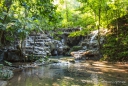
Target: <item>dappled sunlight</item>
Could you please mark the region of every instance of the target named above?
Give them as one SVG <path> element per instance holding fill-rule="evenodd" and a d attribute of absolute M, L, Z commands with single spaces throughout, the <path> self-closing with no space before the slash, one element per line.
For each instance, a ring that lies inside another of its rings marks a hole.
<path fill-rule="evenodd" d="M 15 76 L 11 81 L 8 86 L 17 86 L 20 84 L 24 85 L 24 81 L 27 85 L 31 84 L 33 85 L 37 84 L 37 86 L 43 85 L 46 86 L 70 86 L 74 85 L 83 86 L 98 86 L 100 83 L 100 86 L 108 86 L 112 85 L 112 86 L 118 83 L 119 85 L 123 83 L 123 84 L 127 84 L 128 78 L 128 73 L 125 71 L 128 69 L 123 68 L 124 66 L 119 64 L 111 64 L 107 62 L 94 61 L 90 61 L 82 62 L 79 61 L 75 63 L 69 63 L 68 60 L 66 59 L 65 61 L 65 58 L 62 62 L 54 64 L 50 64 L 46 66 L 42 66 L 38 68 L 38 67 L 35 69 L 28 69 L 20 72 L 19 75 Z M 16 80 L 18 80 L 18 83 L 15 83 Z M 121 69 L 117 67 L 123 67 Z M 68 61 L 67 62 L 63 62 L 66 61 Z M 127 65 L 126 63 L 125 67 Z M 66 63 L 68 62 L 68 64 Z"/>
<path fill-rule="evenodd" d="M 0 0 L 0 80 L 7 80 L 7 86 L 123 86 L 128 86 L 128 24 L 128 0 Z"/>
<path fill-rule="evenodd" d="M 74 80 L 74 78 L 68 77 L 64 77 L 64 79 L 73 80 Z"/>
<path fill-rule="evenodd" d="M 20 82 L 21 78 L 21 76 L 18 77 L 18 82 Z"/>
<path fill-rule="evenodd" d="M 93 66 L 105 67 L 109 68 L 108 67 L 110 68 L 114 66 L 109 66 L 104 64 L 100 64 L 94 63 Z"/>
<path fill-rule="evenodd" d="M 88 65 L 92 68 L 99 69 L 102 71 L 108 72 L 106 71 L 111 72 L 109 71 L 114 72 L 121 72 L 128 73 L 128 64 L 123 64 L 125 65 L 119 64 L 113 64 L 105 62 L 95 62 L 91 63 L 91 65 Z"/>

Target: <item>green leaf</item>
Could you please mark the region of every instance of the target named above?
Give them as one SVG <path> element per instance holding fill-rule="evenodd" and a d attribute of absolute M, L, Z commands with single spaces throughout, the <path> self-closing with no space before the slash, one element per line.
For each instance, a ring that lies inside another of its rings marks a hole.
<path fill-rule="evenodd" d="M 14 41 L 14 37 L 8 36 L 6 36 L 6 40 L 10 41 Z"/>

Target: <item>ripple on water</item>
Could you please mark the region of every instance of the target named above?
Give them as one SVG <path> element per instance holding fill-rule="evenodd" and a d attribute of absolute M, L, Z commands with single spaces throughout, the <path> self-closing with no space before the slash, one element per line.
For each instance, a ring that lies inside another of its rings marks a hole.
<path fill-rule="evenodd" d="M 127 86 L 128 82 L 128 74 L 126 73 L 121 72 L 117 73 L 116 71 L 114 72 L 109 71 L 109 72 L 102 71 L 103 68 L 103 66 L 101 66 L 102 68 L 98 68 L 100 65 L 93 65 L 93 63 L 97 64 L 95 63 L 97 62 L 91 62 L 91 64 L 87 62 L 85 63 L 81 62 L 69 63 L 65 61 L 57 63 L 49 64 L 46 66 L 41 66 L 34 68 L 29 68 L 23 69 L 23 70 L 16 73 L 15 72 L 15 76 L 10 80 L 9 81 L 7 86 L 96 86 L 100 85 L 101 86 Z M 109 67 L 111 66 L 110 64 Z"/>

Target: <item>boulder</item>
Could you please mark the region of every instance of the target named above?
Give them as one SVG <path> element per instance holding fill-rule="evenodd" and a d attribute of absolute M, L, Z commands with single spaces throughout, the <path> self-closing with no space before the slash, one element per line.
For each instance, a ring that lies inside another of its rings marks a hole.
<path fill-rule="evenodd" d="M 74 51 L 70 53 L 75 59 L 81 59 L 83 56 L 83 52 L 84 54 L 85 50 L 80 50 L 78 51 Z"/>
<path fill-rule="evenodd" d="M 99 51 L 95 50 L 89 50 L 87 51 L 82 53 L 82 56 L 87 57 L 93 57 L 99 55 Z"/>
<path fill-rule="evenodd" d="M 0 62 L 2 62 L 4 57 L 4 51 L 0 50 Z"/>
<path fill-rule="evenodd" d="M 76 59 L 83 59 L 91 57 L 94 57 L 100 54 L 99 53 L 97 50 L 86 50 L 88 51 L 82 50 L 78 50 L 80 51 L 76 51 L 69 53 Z"/>
<path fill-rule="evenodd" d="M 6 86 L 7 85 L 7 81 L 4 81 L 0 80 L 0 86 Z"/>
<path fill-rule="evenodd" d="M 11 61 L 23 61 L 24 57 L 23 58 L 23 53 L 22 55 L 20 50 L 16 50 L 12 49 L 14 50 L 7 50 L 4 54 L 4 59 L 2 60 Z"/>

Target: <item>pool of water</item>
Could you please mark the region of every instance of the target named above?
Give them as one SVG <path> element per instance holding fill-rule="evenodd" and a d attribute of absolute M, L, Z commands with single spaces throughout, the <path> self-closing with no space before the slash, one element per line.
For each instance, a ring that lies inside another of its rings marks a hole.
<path fill-rule="evenodd" d="M 54 63 L 46 65 L 39 66 L 34 68 L 30 68 L 22 69 L 21 71 L 15 72 L 15 74 L 13 78 L 8 81 L 8 85 L 6 86 L 127 86 L 128 82 L 128 74 L 123 72 L 118 72 L 118 74 L 115 70 L 115 72 L 105 72 L 103 71 L 99 68 L 97 68 L 101 66 L 92 65 L 92 63 L 76 61 L 75 63 L 65 62 L 67 61 L 62 61 L 58 63 Z M 109 65 L 107 68 L 110 67 Z"/>

